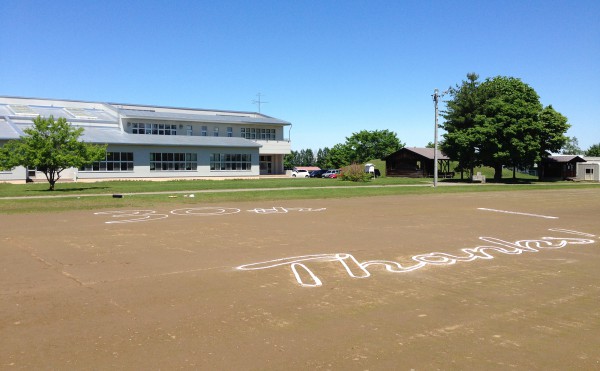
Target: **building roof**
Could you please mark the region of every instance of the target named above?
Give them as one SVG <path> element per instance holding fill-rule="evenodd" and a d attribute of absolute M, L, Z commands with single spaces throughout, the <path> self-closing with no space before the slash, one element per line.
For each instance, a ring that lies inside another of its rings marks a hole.
<path fill-rule="evenodd" d="M 181 122 L 264 125 L 291 125 L 289 122 L 258 113 L 249 112 L 199 109 L 95 102 L 33 98 L 9 97 L 0 97 L 0 140 L 18 139 L 23 134 L 23 130 L 33 125 L 32 121 L 36 116 L 64 118 L 72 125 L 85 128 L 81 140 L 94 143 L 142 145 L 161 145 L 259 148 L 261 145 L 253 141 L 238 137 L 190 136 L 180 135 L 142 135 L 123 132 L 121 125 L 125 125 L 125 121 L 142 120 Z"/>
<path fill-rule="evenodd" d="M 86 142 L 102 144 L 144 145 L 177 146 L 228 147 L 255 148 L 263 147 L 256 142 L 239 137 L 192 136 L 180 135 L 155 135 L 131 134 L 108 128 L 86 128 L 82 134 L 81 139 Z"/>
<path fill-rule="evenodd" d="M 19 131 L 14 127 L 14 125 L 9 124 L 6 120 L 0 117 L 0 140 L 6 140 L 17 139 L 21 136 L 20 135 Z"/>
<path fill-rule="evenodd" d="M 398 151 L 386 157 L 387 158 L 393 156 L 393 155 L 402 151 L 408 151 L 416 154 L 427 159 L 434 160 L 434 155 L 435 153 L 434 148 L 409 147 L 408 147 L 404 147 Z M 450 158 L 448 157 L 439 150 L 437 152 L 437 160 L 450 160 Z"/>
<path fill-rule="evenodd" d="M 586 162 L 600 162 L 600 157 L 584 156 L 586 157 L 583 157 Z"/>
<path fill-rule="evenodd" d="M 309 172 L 318 170 L 322 170 L 321 169 L 320 167 L 312 166 L 298 166 L 293 168 L 295 169 L 293 170 L 305 170 Z"/>
<path fill-rule="evenodd" d="M 137 105 L 118 103 L 95 102 L 51 99 L 12 97 L 0 97 L 0 117 L 7 117 L 13 119 L 20 119 L 25 118 L 30 120 L 38 116 L 47 117 L 52 116 L 56 118 L 63 117 L 74 125 L 100 122 L 118 124 L 120 118 L 132 118 L 160 120 L 244 124 L 258 124 L 291 125 L 289 122 L 271 117 L 260 113 L 250 112 L 171 107 L 161 106 Z"/>
<path fill-rule="evenodd" d="M 559 163 L 580 162 L 586 162 L 586 160 L 579 156 L 575 155 L 554 155 L 543 159 L 542 161 L 547 162 Z"/>
<path fill-rule="evenodd" d="M 238 115 L 216 114 L 217 115 L 198 113 L 186 113 L 164 112 L 157 112 L 133 110 L 118 109 L 118 111 L 124 118 L 152 119 L 161 120 L 184 121 L 200 122 L 221 123 L 237 123 L 242 124 L 246 123 L 257 124 L 266 124 L 289 125 L 291 124 L 285 121 L 272 118 L 264 117 L 242 116 Z"/>

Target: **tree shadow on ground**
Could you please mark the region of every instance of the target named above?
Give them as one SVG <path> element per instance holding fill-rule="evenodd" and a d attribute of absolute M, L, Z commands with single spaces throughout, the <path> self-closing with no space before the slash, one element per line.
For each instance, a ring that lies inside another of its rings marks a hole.
<path fill-rule="evenodd" d="M 27 192 L 46 193 L 60 193 L 79 192 L 93 190 L 103 190 L 110 189 L 110 187 L 102 186 L 90 186 L 92 187 L 88 187 L 66 188 L 56 188 L 53 190 L 47 189 L 43 189 L 27 190 Z"/>
<path fill-rule="evenodd" d="M 535 179 L 520 179 L 504 178 L 497 181 L 493 179 L 486 178 L 486 184 L 531 184 L 543 182 L 546 182 Z M 469 184 L 478 184 L 482 182 L 473 181 L 469 179 L 443 179 L 439 181 L 446 183 Z"/>

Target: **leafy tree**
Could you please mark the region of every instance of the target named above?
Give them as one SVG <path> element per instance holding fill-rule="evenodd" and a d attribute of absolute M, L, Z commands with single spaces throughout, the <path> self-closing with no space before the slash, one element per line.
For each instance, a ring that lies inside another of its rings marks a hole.
<path fill-rule="evenodd" d="M 477 84 L 477 75 L 469 73 L 468 78 L 460 87 L 449 90 L 452 97 L 444 116 L 446 120 L 444 127 L 447 132 L 444 136 L 443 151 L 452 158 L 459 160 L 459 166 L 472 168 L 480 164 L 493 167 L 495 180 L 501 180 L 503 166 L 522 167 L 532 166 L 543 157 L 548 156 L 550 152 L 559 150 L 566 140 L 564 134 L 568 128 L 567 119 L 550 106 L 543 108 L 534 89 L 517 78 L 499 76 L 485 81 L 481 84 Z"/>
<path fill-rule="evenodd" d="M 595 157 L 600 157 L 600 143 L 599 143 L 589 147 L 587 151 L 585 153 L 586 156 Z"/>
<path fill-rule="evenodd" d="M 84 128 L 74 128 L 63 118 L 59 118 L 56 122 L 52 116 L 46 119 L 39 116 L 33 120 L 33 126 L 24 130 L 26 135 L 19 139 L 8 141 L 0 150 L 0 168 L 10 169 L 20 165 L 29 168 L 35 168 L 39 171 L 43 172 L 50 186 L 48 190 L 54 190 L 55 183 L 60 179 L 60 175 L 63 170 L 72 167 L 78 168 L 104 158 L 106 150 L 106 146 L 95 145 L 79 141 Z"/>
<path fill-rule="evenodd" d="M 327 159 L 325 163 L 325 168 L 340 168 L 350 163 L 351 163 L 350 156 L 351 149 L 350 149 L 344 144 L 335 144 L 328 152 Z"/>
<path fill-rule="evenodd" d="M 284 157 L 284 169 L 293 169 L 294 166 L 296 166 L 295 163 L 295 159 L 297 155 L 297 152 L 293 150 L 289 153 L 291 154 L 286 154 Z"/>
<path fill-rule="evenodd" d="M 562 149 L 561 154 L 568 155 L 577 155 L 582 153 L 583 152 L 579 146 L 578 139 L 575 137 L 567 137 L 566 143 L 563 145 Z"/>
<path fill-rule="evenodd" d="M 400 142 L 395 133 L 387 130 L 379 130 L 371 131 L 363 130 L 357 133 L 353 133 L 352 136 L 346 138 L 346 145 L 350 151 L 349 156 L 350 162 L 363 163 L 375 159 L 382 159 L 402 148 L 405 144 Z"/>
<path fill-rule="evenodd" d="M 329 153 L 329 149 L 330 148 L 326 147 L 317 151 L 316 160 L 316 166 L 317 166 L 323 169 L 328 167 L 326 165 L 328 153 Z"/>
<path fill-rule="evenodd" d="M 305 149 L 307 150 L 302 149 L 299 154 L 299 160 L 300 166 L 313 166 L 315 162 L 314 154 L 313 153 L 312 149 Z"/>
<path fill-rule="evenodd" d="M 447 103 L 446 110 L 441 113 L 445 120 L 441 126 L 446 132 L 443 136 L 443 141 L 440 146 L 443 152 L 452 159 L 458 162 L 456 170 L 461 172 L 468 170 L 472 176 L 474 166 L 479 166 L 481 162 L 477 155 L 481 135 L 478 131 L 476 122 L 477 110 L 481 106 L 478 88 L 480 84 L 479 77 L 476 73 L 469 73 L 466 80 L 462 84 L 448 90 L 448 94 L 452 97 Z"/>
<path fill-rule="evenodd" d="M 533 166 L 543 151 L 541 140 L 542 130 L 538 117 L 542 109 L 537 92 L 517 78 L 499 76 L 492 79 L 488 79 L 480 85 L 482 98 L 480 109 L 481 114 L 476 118 L 481 139 L 480 148 L 480 157 L 483 164 L 495 168 L 494 179 L 501 180 L 503 164 L 515 167 Z"/>

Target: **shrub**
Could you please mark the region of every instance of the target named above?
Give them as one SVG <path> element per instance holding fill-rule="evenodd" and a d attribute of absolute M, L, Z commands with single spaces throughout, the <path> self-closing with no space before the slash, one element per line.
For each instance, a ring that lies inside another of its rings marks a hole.
<path fill-rule="evenodd" d="M 345 181 L 362 182 L 366 182 L 371 180 L 371 174 L 364 172 L 364 166 L 357 164 L 353 164 L 342 168 L 339 178 Z"/>

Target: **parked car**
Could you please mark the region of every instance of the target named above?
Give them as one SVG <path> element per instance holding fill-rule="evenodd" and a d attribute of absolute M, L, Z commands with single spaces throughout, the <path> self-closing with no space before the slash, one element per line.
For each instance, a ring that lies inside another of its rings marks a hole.
<path fill-rule="evenodd" d="M 315 170 L 311 172 L 310 173 L 310 177 L 313 178 L 322 178 L 323 174 L 328 171 L 326 170 L 320 169 L 322 170 Z"/>
<path fill-rule="evenodd" d="M 297 169 L 292 172 L 292 177 L 303 178 L 307 178 L 310 176 L 308 171 L 304 169 Z"/>
<path fill-rule="evenodd" d="M 340 170 L 338 169 L 329 169 L 331 170 L 327 170 L 322 176 L 322 178 L 330 178 L 335 174 L 337 178 L 337 174 L 339 174 L 340 172 Z"/>

